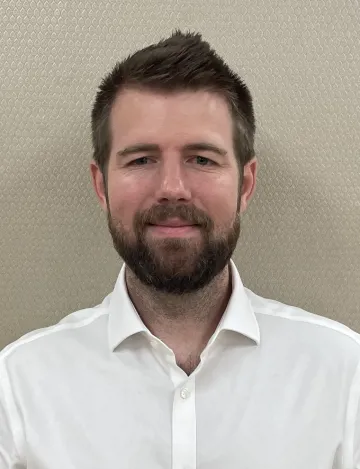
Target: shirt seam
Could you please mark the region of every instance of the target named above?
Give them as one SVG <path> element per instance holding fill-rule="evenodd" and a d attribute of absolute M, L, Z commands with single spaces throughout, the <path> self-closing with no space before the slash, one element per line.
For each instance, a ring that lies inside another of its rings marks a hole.
<path fill-rule="evenodd" d="M 50 327 L 33 334 L 28 337 L 20 338 L 15 342 L 7 346 L 0 354 L 0 364 L 15 351 L 19 347 L 27 344 L 33 341 L 52 334 L 58 332 L 66 330 L 75 329 L 87 326 L 100 317 L 108 313 L 106 309 L 99 312 L 95 315 L 90 317 L 71 324 L 67 323 L 59 323 Z"/>
<path fill-rule="evenodd" d="M 21 456 L 20 457 L 21 452 L 20 448 L 23 448 L 25 439 L 23 430 L 21 424 L 21 420 L 13 395 L 11 387 L 10 381 L 7 370 L 4 363 L 0 363 L 2 370 L 0 374 L 1 378 L 0 385 L 3 389 L 4 401 L 4 409 L 8 417 L 9 426 L 12 432 L 17 461 L 19 462 L 23 462 Z M 4 451 L 4 452 L 9 460 L 10 456 Z"/>
<path fill-rule="evenodd" d="M 356 425 L 357 412 L 359 411 L 360 393 L 360 362 L 359 360 L 350 388 L 345 419 L 345 441 L 343 441 L 343 446 L 342 469 L 353 469 L 354 465 L 354 444 Z M 319 319 L 311 317 L 295 317 L 279 311 L 275 312 L 265 308 L 261 310 L 257 309 L 256 313 L 293 321 L 302 322 L 315 325 L 329 329 L 353 340 L 358 345 L 360 345 L 360 338 L 356 332 L 350 329 L 342 329 L 335 321 L 330 323 L 323 323 Z"/>
<path fill-rule="evenodd" d="M 351 385 L 350 390 L 345 423 L 345 434 L 349 435 L 348 439 L 344 444 L 344 453 L 343 464 L 344 469 L 351 469 L 356 466 L 354 466 L 354 444 L 356 425 L 357 415 L 359 410 L 360 392 L 360 362 L 359 362 Z"/>
<path fill-rule="evenodd" d="M 254 308 L 255 314 L 262 314 L 274 317 L 278 317 L 292 321 L 302 322 L 315 325 L 338 332 L 340 334 L 350 338 L 358 345 L 360 346 L 360 337 L 358 333 L 349 328 L 348 330 L 343 330 L 335 321 L 326 324 L 315 318 L 297 317 L 292 316 L 285 313 L 279 312 L 274 312 L 270 310 L 263 309 L 259 311 L 260 310 Z"/>

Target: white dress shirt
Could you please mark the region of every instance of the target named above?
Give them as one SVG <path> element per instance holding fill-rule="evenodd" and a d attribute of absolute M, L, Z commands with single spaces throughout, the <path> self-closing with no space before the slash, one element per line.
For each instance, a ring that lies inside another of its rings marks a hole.
<path fill-rule="evenodd" d="M 358 408 L 360 392 L 360 336 L 339 323 L 275 301 L 263 298 L 244 288 L 235 265 L 231 262 L 233 290 L 228 306 L 218 327 L 201 356 L 201 363 L 189 377 L 176 364 L 172 350 L 150 333 L 141 320 L 128 296 L 122 267 L 114 289 L 99 305 L 70 314 L 56 325 L 29 333 L 3 350 L 0 355 L 0 469 L 333 469 L 360 469 L 360 426 Z"/>

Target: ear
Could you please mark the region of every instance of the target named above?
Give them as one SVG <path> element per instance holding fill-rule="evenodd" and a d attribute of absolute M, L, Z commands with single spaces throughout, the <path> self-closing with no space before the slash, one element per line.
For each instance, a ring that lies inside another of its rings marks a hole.
<path fill-rule="evenodd" d="M 256 185 L 257 167 L 258 165 L 256 157 L 254 157 L 244 166 L 243 179 L 241 191 L 240 213 L 245 212 L 255 190 Z"/>
<path fill-rule="evenodd" d="M 97 197 L 103 210 L 107 212 L 108 210 L 105 189 L 104 178 L 102 173 L 96 162 L 93 159 L 90 164 L 90 168 L 92 183 L 94 189 Z"/>

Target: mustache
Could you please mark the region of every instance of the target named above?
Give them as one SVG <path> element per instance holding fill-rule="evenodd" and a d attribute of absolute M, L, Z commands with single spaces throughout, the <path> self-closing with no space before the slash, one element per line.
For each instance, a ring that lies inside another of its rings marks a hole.
<path fill-rule="evenodd" d="M 192 205 L 182 204 L 165 204 L 163 205 L 156 205 L 147 210 L 135 215 L 135 224 L 140 227 L 142 227 L 148 224 L 156 224 L 164 221 L 170 218 L 179 218 L 190 224 L 199 225 L 209 230 L 213 228 L 213 223 L 210 217 L 202 210 Z"/>

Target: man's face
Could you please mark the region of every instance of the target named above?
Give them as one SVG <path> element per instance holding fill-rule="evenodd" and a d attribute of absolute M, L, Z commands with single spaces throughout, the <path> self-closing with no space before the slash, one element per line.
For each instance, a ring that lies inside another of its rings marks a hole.
<path fill-rule="evenodd" d="M 152 286 L 160 291 L 176 294 L 196 291 L 209 283 L 227 264 L 235 248 L 240 232 L 239 189 L 239 171 L 233 149 L 232 120 L 225 100 L 217 95 L 209 92 L 183 92 L 175 94 L 158 94 L 150 91 L 124 90 L 117 98 L 111 111 L 110 124 L 112 140 L 108 171 L 108 224 L 115 248 L 127 265 L 144 284 Z"/>

